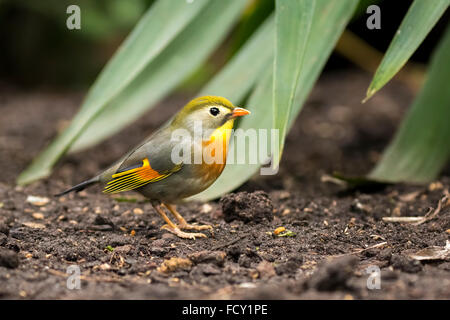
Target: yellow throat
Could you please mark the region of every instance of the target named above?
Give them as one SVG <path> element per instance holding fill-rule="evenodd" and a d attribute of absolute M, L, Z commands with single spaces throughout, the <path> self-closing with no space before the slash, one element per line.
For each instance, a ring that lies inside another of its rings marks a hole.
<path fill-rule="evenodd" d="M 215 157 L 217 153 L 218 159 L 216 159 L 218 162 L 211 164 L 213 165 L 219 166 L 222 170 L 226 163 L 227 152 L 230 136 L 231 138 L 231 131 L 233 128 L 234 123 L 234 119 L 231 119 L 220 127 L 215 130 L 211 135 L 209 140 L 203 142 L 203 148 L 209 148 L 206 153 L 212 157 Z"/>

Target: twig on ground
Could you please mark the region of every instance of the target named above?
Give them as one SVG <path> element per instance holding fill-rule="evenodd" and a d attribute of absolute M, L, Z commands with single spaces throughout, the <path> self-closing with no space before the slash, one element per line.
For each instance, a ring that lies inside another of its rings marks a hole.
<path fill-rule="evenodd" d="M 382 220 L 386 222 L 393 222 L 410 223 L 416 223 L 420 221 L 424 220 L 424 217 L 383 217 Z"/>
<path fill-rule="evenodd" d="M 376 248 L 382 247 L 386 245 L 387 245 L 387 241 L 385 241 L 368 247 L 367 248 L 359 249 L 355 251 L 347 253 L 330 256 L 333 258 L 335 258 L 350 255 L 358 254 L 364 252 L 364 251 Z"/>
<path fill-rule="evenodd" d="M 435 209 L 431 208 L 429 208 L 427 213 L 424 216 L 420 217 L 383 217 L 382 220 L 386 222 L 397 222 L 410 223 L 414 225 L 419 225 L 430 220 L 434 218 L 439 214 L 442 209 L 447 207 L 450 206 L 450 195 L 447 190 L 443 198 L 439 200 L 437 207 Z"/>
<path fill-rule="evenodd" d="M 438 205 L 436 209 L 430 209 L 424 217 L 423 220 L 416 223 L 413 225 L 419 225 L 434 218 L 440 213 L 441 209 L 442 209 L 450 205 L 450 196 L 447 191 L 447 193 L 438 203 Z"/>

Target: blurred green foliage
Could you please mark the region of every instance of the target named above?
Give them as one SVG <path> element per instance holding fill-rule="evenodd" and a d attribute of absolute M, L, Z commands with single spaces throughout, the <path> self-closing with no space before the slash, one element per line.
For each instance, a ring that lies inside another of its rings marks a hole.
<path fill-rule="evenodd" d="M 251 110 L 255 100 L 261 119 L 256 116 L 248 118 L 252 129 L 262 124 L 273 111 L 274 122 L 268 126 L 281 129 L 280 144 L 282 148 L 288 124 L 292 123 L 345 27 L 358 29 L 356 36 L 361 37 L 381 51 L 387 50 L 370 87 L 369 96 L 393 78 L 409 59 L 425 47 L 425 63 L 447 25 L 446 13 L 450 0 L 416 0 L 412 1 L 342 0 L 276 0 L 248 0 L 159 0 L 153 5 L 151 0 L 44 0 L 40 1 L 18 0 L 0 0 L 0 57 L 2 64 L 0 79 L 12 80 L 21 84 L 54 85 L 80 85 L 84 88 L 94 82 L 79 112 L 70 125 L 33 163 L 19 178 L 19 183 L 27 183 L 48 175 L 56 161 L 72 147 L 85 140 L 83 146 L 89 146 L 112 134 L 135 119 L 180 86 L 194 90 L 216 74 L 220 77 L 207 83 L 206 88 L 220 80 L 228 80 L 219 87 L 219 95 L 235 90 L 240 76 L 251 84 L 242 94 L 247 96 Z M 378 180 L 400 182 L 425 182 L 433 180 L 448 160 L 448 126 L 447 95 L 442 94 L 448 82 L 448 33 L 434 55 L 427 81 L 395 139 L 377 168 L 369 177 Z M 275 16 L 274 37 L 268 37 L 264 43 L 253 46 L 249 45 L 274 10 Z M 81 30 L 67 30 L 67 6 L 77 4 L 81 9 Z M 367 7 L 372 4 L 381 6 L 381 30 L 366 27 Z M 245 71 L 245 67 L 255 68 L 254 52 L 260 55 L 275 52 L 274 58 L 265 63 L 264 75 Z M 228 177 L 230 182 L 223 185 L 230 190 L 249 179 L 240 173 L 228 170 L 221 177 Z M 234 66 L 248 59 L 252 60 L 235 71 Z M 106 62 L 110 61 L 95 82 L 94 79 Z M 442 30 L 430 37 L 432 28 Z M 311 25 L 316 26 L 312 35 L 308 36 Z M 116 125 L 111 130 L 105 130 L 111 122 Z M 122 42 L 134 25 L 134 31 Z M 315 14 L 315 3 L 321 9 Z M 307 62 L 302 66 L 303 54 Z M 274 155 L 275 166 L 279 159 Z M 243 102 L 243 96 L 236 102 Z M 400 17 L 404 17 L 400 26 Z"/>
<path fill-rule="evenodd" d="M 127 1 L 119 0 L 44 0 L 40 1 L 20 0 L 2 0 L 0 4 L 0 41 L 2 45 L 0 56 L 3 65 L 0 76 L 7 79 L 23 85 L 56 85 L 62 87 L 72 85 L 85 87 L 94 80 L 106 61 L 110 58 L 118 46 L 154 0 L 131 0 Z M 66 12 L 68 6 L 73 4 L 79 5 L 81 9 L 81 30 L 68 30 L 66 26 L 66 20 L 69 16 Z"/>

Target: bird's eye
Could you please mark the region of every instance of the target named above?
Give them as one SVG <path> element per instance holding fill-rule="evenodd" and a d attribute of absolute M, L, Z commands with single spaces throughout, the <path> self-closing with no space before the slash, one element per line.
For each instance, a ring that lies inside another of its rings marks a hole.
<path fill-rule="evenodd" d="M 216 116 L 220 113 L 219 109 L 217 107 L 213 107 L 209 109 L 211 115 Z"/>

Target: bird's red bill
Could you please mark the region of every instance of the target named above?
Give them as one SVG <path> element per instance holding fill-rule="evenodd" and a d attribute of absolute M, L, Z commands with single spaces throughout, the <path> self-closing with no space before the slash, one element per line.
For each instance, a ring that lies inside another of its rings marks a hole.
<path fill-rule="evenodd" d="M 234 108 L 232 113 L 233 117 L 237 117 L 244 116 L 250 114 L 250 111 L 243 108 L 237 107 L 235 108 Z"/>

